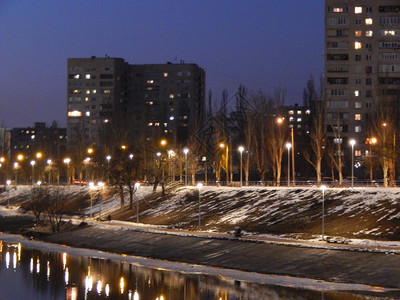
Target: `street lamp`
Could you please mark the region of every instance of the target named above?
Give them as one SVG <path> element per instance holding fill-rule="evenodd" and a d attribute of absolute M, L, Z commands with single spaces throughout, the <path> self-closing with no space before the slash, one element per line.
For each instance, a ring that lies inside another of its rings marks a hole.
<path fill-rule="evenodd" d="M 136 195 L 136 213 L 137 225 L 139 222 L 139 199 L 138 195 Z M 139 181 L 138 183 L 137 181 L 134 186 L 137 194 L 137 192 L 138 192 L 140 185 Z"/>
<path fill-rule="evenodd" d="M 325 198 L 324 194 L 325 194 L 326 187 L 327 186 L 324 185 L 320 186 L 320 188 L 322 192 L 322 240 L 324 240 L 324 204 Z"/>
<path fill-rule="evenodd" d="M 102 205 L 103 199 L 102 190 L 103 192 L 104 183 L 102 182 L 98 182 L 98 186 L 100 187 L 100 205 L 99 220 L 101 221 Z"/>
<path fill-rule="evenodd" d="M 33 186 L 34 183 L 34 167 L 36 162 L 35 162 L 33 159 L 30 163 L 32 167 L 32 175 L 31 182 Z"/>
<path fill-rule="evenodd" d="M 51 170 L 52 166 L 51 168 L 52 161 L 53 160 L 49 159 L 48 158 L 47 163 L 49 167 L 48 182 L 50 185 L 51 181 L 50 183 L 51 179 Z"/>
<path fill-rule="evenodd" d="M 10 189 L 9 187 L 11 183 L 11 180 L 7 180 L 6 182 L 7 188 L 7 208 L 11 207 L 10 206 L 9 199 L 9 193 Z"/>
<path fill-rule="evenodd" d="M 92 218 L 92 212 L 93 200 L 93 196 L 94 182 L 89 182 L 89 185 L 88 183 L 90 190 L 90 218 Z"/>
<path fill-rule="evenodd" d="M 187 155 L 189 151 L 189 149 L 188 148 L 184 148 L 183 151 L 185 155 L 185 185 L 189 184 L 188 183 L 187 177 L 188 175 L 188 168 L 187 159 Z"/>
<path fill-rule="evenodd" d="M 70 183 L 69 178 L 70 180 L 69 175 L 69 164 L 71 160 L 70 158 L 65 158 L 63 162 L 67 164 L 67 184 L 68 184 Z"/>
<path fill-rule="evenodd" d="M 13 166 L 15 170 L 15 183 L 17 186 L 18 182 L 18 170 L 19 166 L 18 162 L 14 162 Z"/>
<path fill-rule="evenodd" d="M 349 142 L 352 148 L 352 157 L 351 174 L 351 188 L 355 187 L 354 186 L 354 146 L 356 143 L 357 142 L 353 139 L 352 138 Z"/>
<path fill-rule="evenodd" d="M 287 143 L 286 146 L 286 147 L 288 151 L 288 172 L 287 176 L 288 180 L 287 185 L 289 188 L 290 184 L 290 150 L 292 146 L 292 144 L 291 143 Z"/>
<path fill-rule="evenodd" d="M 203 186 L 203 184 L 202 183 L 198 183 L 197 186 L 199 194 L 198 199 L 198 228 L 200 231 L 201 227 L 201 189 Z"/>
<path fill-rule="evenodd" d="M 238 151 L 239 149 L 240 155 L 240 186 L 242 186 L 242 181 L 243 183 L 242 176 L 242 153 L 243 155 L 244 148 L 243 146 L 239 146 Z"/>
<path fill-rule="evenodd" d="M 227 185 L 229 182 L 229 172 L 230 174 L 229 165 L 229 146 L 224 144 L 225 143 L 222 143 L 219 145 L 221 149 L 224 148 L 225 148 L 225 161 L 226 175 L 226 179 Z"/>

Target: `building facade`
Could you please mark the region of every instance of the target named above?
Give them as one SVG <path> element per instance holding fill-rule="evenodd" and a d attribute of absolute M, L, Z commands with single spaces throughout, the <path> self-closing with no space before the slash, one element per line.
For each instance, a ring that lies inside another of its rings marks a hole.
<path fill-rule="evenodd" d="M 205 72 L 195 64 L 186 64 L 182 62 L 178 64 L 169 63 L 165 64 L 132 65 L 119 58 L 93 58 L 76 58 L 68 59 L 68 114 L 67 118 L 68 140 L 68 146 L 72 149 L 77 147 L 102 146 L 106 144 L 105 138 L 114 138 L 118 135 L 128 143 L 134 143 L 139 140 L 165 137 L 174 143 L 180 144 L 185 143 L 190 133 L 195 129 L 197 124 L 203 122 L 205 107 Z"/>
<path fill-rule="evenodd" d="M 383 97 L 399 97 L 400 93 L 400 4 L 398 0 L 365 0 L 361 1 L 325 0 L 325 98 L 326 102 L 325 111 L 325 124 L 328 137 L 336 143 L 342 143 L 348 149 L 348 139 L 356 139 L 355 152 L 356 157 L 366 155 L 365 144 L 373 130 L 373 121 L 374 115 L 379 108 L 379 104 Z"/>

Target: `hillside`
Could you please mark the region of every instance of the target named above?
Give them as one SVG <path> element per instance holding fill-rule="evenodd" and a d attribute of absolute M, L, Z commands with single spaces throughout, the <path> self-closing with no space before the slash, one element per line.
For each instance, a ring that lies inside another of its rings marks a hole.
<path fill-rule="evenodd" d="M 236 188 L 214 187 L 202 187 L 200 197 L 200 204 L 202 230 L 219 231 L 232 231 L 235 226 L 239 226 L 248 233 L 276 234 L 306 238 L 321 234 L 322 192 L 317 188 L 280 188 L 250 187 Z M 325 193 L 325 234 L 329 236 L 338 236 L 350 238 L 365 238 L 381 240 L 400 240 L 400 190 L 396 189 L 364 188 L 356 189 L 328 189 Z M 166 196 L 162 197 L 159 191 L 152 193 L 152 187 L 141 187 L 138 193 L 134 195 L 134 201 L 139 198 L 140 223 L 169 226 L 196 230 L 198 225 L 199 199 L 198 189 L 194 187 L 179 187 L 168 191 Z M 100 196 L 93 197 L 92 213 L 97 217 L 101 207 L 103 219 L 110 214 L 115 219 L 136 222 L 136 202 L 134 202 L 133 209 L 129 210 L 129 194 L 125 193 L 125 206 L 121 208 L 119 195 L 111 190 L 103 193 L 103 201 L 100 207 Z M 90 196 L 88 187 L 71 187 L 59 188 L 59 193 L 63 195 L 63 199 L 69 203 L 67 213 L 71 213 L 71 207 L 77 215 L 90 214 Z M 25 186 L 0 194 L 0 205 L 7 205 L 7 196 L 10 195 L 10 205 L 16 207 L 30 200 L 31 187 Z"/>

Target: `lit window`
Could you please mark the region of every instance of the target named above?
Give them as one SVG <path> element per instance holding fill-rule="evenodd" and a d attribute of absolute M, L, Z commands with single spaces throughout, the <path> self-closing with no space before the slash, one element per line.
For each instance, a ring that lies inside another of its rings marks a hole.
<path fill-rule="evenodd" d="M 80 77 L 80 75 L 78 74 L 76 74 L 74 75 L 73 76 L 74 79 L 79 79 Z"/>
<path fill-rule="evenodd" d="M 90 112 L 88 111 L 86 111 L 85 115 L 88 116 L 90 116 Z"/>
<path fill-rule="evenodd" d="M 357 37 L 361 37 L 362 35 L 362 31 L 358 31 L 360 30 L 356 31 L 355 32 L 355 36 Z"/>
<path fill-rule="evenodd" d="M 90 94 L 90 90 L 86 90 L 85 92 L 86 94 Z"/>
<path fill-rule="evenodd" d="M 69 111 L 68 114 L 69 117 L 80 117 L 82 116 L 82 112 L 76 110 L 74 111 Z"/>
<path fill-rule="evenodd" d="M 361 157 L 361 150 L 355 150 L 355 156 L 359 157 L 360 155 Z"/>
<path fill-rule="evenodd" d="M 369 18 L 365 19 L 365 24 L 368 25 L 372 25 L 373 23 L 373 19 L 372 18 Z"/>
<path fill-rule="evenodd" d="M 35 135 L 31 135 L 31 139 L 34 140 L 35 139 Z"/>
<path fill-rule="evenodd" d="M 359 108 L 357 109 L 362 108 L 362 103 L 360 102 L 355 102 L 355 108 Z"/>
<path fill-rule="evenodd" d="M 356 97 L 359 97 L 360 95 L 360 91 L 358 90 L 357 89 L 354 93 Z"/>
<path fill-rule="evenodd" d="M 91 75 L 90 74 L 86 74 L 85 77 L 86 79 L 90 79 L 91 77 Z"/>
<path fill-rule="evenodd" d="M 366 36 L 368 37 L 372 37 L 373 35 L 373 31 L 366 31 Z"/>
<path fill-rule="evenodd" d="M 174 98 L 174 94 L 170 94 L 169 97 L 169 98 L 173 99 Z"/>
<path fill-rule="evenodd" d="M 297 111 L 297 114 L 300 115 L 302 114 L 302 111 Z"/>
<path fill-rule="evenodd" d="M 362 7 L 355 7 L 355 14 L 361 14 L 362 12 Z"/>
<path fill-rule="evenodd" d="M 293 113 L 294 115 L 294 111 L 292 110 L 291 109 L 288 113 L 292 115 Z"/>
<path fill-rule="evenodd" d="M 147 80 L 147 83 L 150 84 L 154 83 L 154 80 Z"/>
<path fill-rule="evenodd" d="M 108 123 L 109 121 L 110 120 L 106 119 L 105 118 L 104 123 Z"/>
<path fill-rule="evenodd" d="M 337 144 L 342 144 L 343 141 L 342 138 L 334 138 L 334 143 Z"/>
<path fill-rule="evenodd" d="M 295 119 L 293 117 L 289 117 L 289 121 L 291 122 Z"/>
<path fill-rule="evenodd" d="M 168 77 L 168 73 L 166 72 L 164 72 L 163 75 L 164 77 Z"/>
<path fill-rule="evenodd" d="M 311 113 L 310 110 L 305 110 L 307 111 L 304 113 L 309 114 Z"/>
<path fill-rule="evenodd" d="M 361 119 L 361 114 L 355 114 L 355 118 L 354 119 L 358 121 L 362 120 Z"/>
<path fill-rule="evenodd" d="M 168 125 L 168 123 L 164 123 L 164 127 L 167 127 Z"/>
<path fill-rule="evenodd" d="M 302 120 L 302 118 L 297 118 L 297 122 L 301 122 Z"/>
<path fill-rule="evenodd" d="M 153 123 L 148 123 L 148 126 L 153 126 Z"/>
<path fill-rule="evenodd" d="M 355 42 L 355 49 L 361 49 L 362 47 L 362 43 L 360 42 Z"/>
<path fill-rule="evenodd" d="M 160 126 L 160 123 L 154 123 L 154 126 Z"/>
<path fill-rule="evenodd" d="M 174 116 L 170 116 L 169 120 L 172 120 L 170 121 L 174 120 Z"/>
<path fill-rule="evenodd" d="M 89 97 L 85 97 L 85 101 L 89 101 Z"/>
<path fill-rule="evenodd" d="M 359 133 L 360 131 L 361 133 L 361 126 L 355 126 L 355 132 Z"/>
<path fill-rule="evenodd" d="M 92 90 L 92 93 L 95 94 L 97 93 L 97 90 Z"/>

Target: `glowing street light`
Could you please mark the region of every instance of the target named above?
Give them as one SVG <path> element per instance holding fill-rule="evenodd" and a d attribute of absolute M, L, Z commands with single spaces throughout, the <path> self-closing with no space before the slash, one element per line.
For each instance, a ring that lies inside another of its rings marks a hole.
<path fill-rule="evenodd" d="M 34 183 L 34 167 L 36 162 L 35 162 L 33 159 L 30 163 L 32 167 L 32 171 L 31 182 L 33 186 Z"/>
<path fill-rule="evenodd" d="M 324 194 L 325 194 L 326 187 L 327 186 L 324 185 L 320 186 L 320 188 L 322 192 L 322 240 L 324 240 L 324 204 L 325 198 Z"/>
<path fill-rule="evenodd" d="M 187 155 L 189 151 L 189 149 L 188 148 L 184 148 L 183 151 L 183 152 L 185 155 L 185 185 L 189 184 L 188 183 L 187 177 L 188 175 L 188 170 Z"/>
<path fill-rule="evenodd" d="M 352 138 L 349 142 L 352 148 L 352 157 L 351 174 L 351 187 L 354 188 L 354 146 L 356 143 L 357 142 L 353 139 Z"/>
<path fill-rule="evenodd" d="M 239 146 L 238 151 L 239 149 L 240 155 L 240 185 L 241 187 L 243 182 L 242 177 L 242 156 L 244 149 L 244 147 L 243 146 Z"/>
<path fill-rule="evenodd" d="M 67 184 L 70 184 L 69 171 L 69 164 L 71 161 L 71 159 L 70 158 L 66 158 L 62 161 L 67 165 Z"/>
<path fill-rule="evenodd" d="M 288 178 L 287 185 L 289 188 L 290 184 L 290 150 L 292 146 L 292 144 L 291 143 L 287 143 L 286 146 L 286 147 L 288 151 L 288 169 L 287 180 Z"/>

